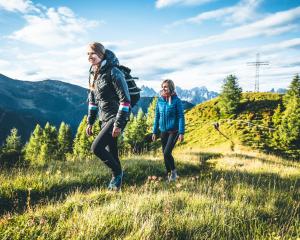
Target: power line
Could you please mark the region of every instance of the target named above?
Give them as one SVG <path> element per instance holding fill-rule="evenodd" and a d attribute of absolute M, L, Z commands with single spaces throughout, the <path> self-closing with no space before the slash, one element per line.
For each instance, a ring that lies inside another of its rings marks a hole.
<path fill-rule="evenodd" d="M 254 66 L 256 67 L 255 78 L 255 87 L 254 92 L 259 92 L 259 72 L 260 66 L 265 65 L 269 65 L 269 62 L 264 62 L 260 61 L 260 55 L 258 52 L 256 55 L 256 61 L 254 62 L 249 62 L 246 64 L 250 66 Z"/>

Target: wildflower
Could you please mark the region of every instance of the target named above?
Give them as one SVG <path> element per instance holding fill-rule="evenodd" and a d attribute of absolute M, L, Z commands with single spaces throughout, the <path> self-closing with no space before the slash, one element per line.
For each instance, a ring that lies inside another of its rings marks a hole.
<path fill-rule="evenodd" d="M 152 180 L 154 180 L 154 182 L 157 178 L 158 177 L 154 175 L 153 177 L 152 175 Z"/>
<path fill-rule="evenodd" d="M 46 223 L 47 222 L 45 218 L 41 218 L 40 221 L 41 226 L 42 225 Z"/>

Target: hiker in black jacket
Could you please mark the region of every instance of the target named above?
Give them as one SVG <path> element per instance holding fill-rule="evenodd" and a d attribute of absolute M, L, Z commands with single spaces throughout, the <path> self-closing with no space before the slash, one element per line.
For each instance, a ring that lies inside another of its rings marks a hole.
<path fill-rule="evenodd" d="M 88 136 L 92 136 L 92 127 L 96 119 L 99 109 L 100 115 L 100 119 L 102 123 L 100 132 L 94 141 L 91 148 L 92 152 L 104 162 L 112 171 L 112 178 L 109 184 L 108 188 L 112 190 L 119 190 L 122 183 L 123 173 L 118 155 L 117 137 L 125 127 L 126 124 L 129 118 L 130 110 L 130 97 L 127 84 L 125 80 L 124 75 L 116 66 L 118 66 L 119 62 L 114 53 L 107 49 L 105 49 L 101 43 L 95 42 L 88 45 L 88 59 L 91 64 L 89 75 L 89 93 L 88 100 L 89 104 L 88 119 L 87 118 L 88 124 L 86 131 Z"/>

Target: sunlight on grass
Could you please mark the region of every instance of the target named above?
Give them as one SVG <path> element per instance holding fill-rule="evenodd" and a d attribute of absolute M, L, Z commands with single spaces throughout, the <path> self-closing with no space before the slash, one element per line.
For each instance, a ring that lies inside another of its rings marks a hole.
<path fill-rule="evenodd" d="M 300 234 L 299 207 L 299 186 L 300 168 L 299 163 L 252 151 L 247 151 L 242 147 L 237 146 L 234 153 L 225 144 L 223 148 L 207 149 L 190 148 L 183 151 L 175 150 L 175 157 L 180 178 L 175 184 L 166 182 L 163 160 L 160 152 L 155 156 L 132 156 L 122 159 L 125 172 L 124 184 L 121 191 L 117 193 L 105 189 L 111 175 L 100 161 L 92 161 L 52 163 L 43 168 L 17 169 L 11 172 L 4 172 L 0 174 L 2 182 L 0 189 L 0 198 L 2 210 L 2 216 L 0 220 L 0 239 L 7 239 L 282 239 L 296 239 Z"/>

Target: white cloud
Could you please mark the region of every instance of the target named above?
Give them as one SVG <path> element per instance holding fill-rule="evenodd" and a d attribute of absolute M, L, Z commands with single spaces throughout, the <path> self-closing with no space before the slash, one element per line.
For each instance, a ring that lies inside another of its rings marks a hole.
<path fill-rule="evenodd" d="M 187 5 L 185 6 L 199 5 L 215 1 L 216 0 L 157 0 L 155 4 L 156 8 L 163 8 L 172 6 L 177 5 Z"/>
<path fill-rule="evenodd" d="M 218 9 L 201 13 L 194 17 L 189 18 L 177 21 L 173 23 L 166 26 L 167 29 L 173 27 L 180 25 L 187 24 L 199 24 L 207 20 L 212 20 L 210 19 L 221 21 L 225 24 L 240 24 L 254 19 L 258 17 L 257 10 L 258 6 L 261 4 L 262 0 L 242 0 L 235 6 Z"/>
<path fill-rule="evenodd" d="M 300 25 L 292 24 L 290 23 L 300 18 L 300 7 L 298 7 L 293 9 L 285 11 L 279 12 L 275 14 L 268 16 L 261 20 L 254 22 L 250 24 L 246 24 L 238 27 L 232 28 L 220 34 L 213 35 L 205 38 L 200 38 L 181 42 L 177 42 L 168 44 L 164 44 L 148 47 L 143 48 L 128 52 L 123 52 L 123 57 L 126 58 L 130 57 L 137 58 L 145 56 L 152 56 L 156 55 L 159 59 L 163 57 L 166 58 L 181 56 L 183 51 L 194 48 L 226 42 L 230 42 L 243 39 L 266 36 L 270 36 L 287 32 L 297 29 Z"/>
<path fill-rule="evenodd" d="M 0 9 L 5 9 L 3 10 L 14 12 L 18 12 L 25 13 L 33 11 L 39 12 L 39 9 L 35 7 L 31 0 L 0 0 Z"/>
<path fill-rule="evenodd" d="M 10 77 L 33 81 L 37 81 L 47 79 L 53 79 L 60 80 L 85 87 L 87 87 L 87 77 L 89 66 L 86 54 L 86 46 L 82 45 L 75 48 L 69 48 L 64 51 L 52 50 L 24 54 L 21 49 L 16 49 L 11 52 L 13 59 L 10 59 L 10 65 L 0 63 L 0 72 Z"/>
<path fill-rule="evenodd" d="M 96 26 L 97 22 L 93 21 L 89 21 L 81 18 L 77 18 L 71 9 L 64 7 L 59 7 L 58 9 L 50 8 L 44 14 L 38 15 L 24 15 L 25 19 L 27 22 L 26 26 L 10 35 L 9 38 L 12 39 L 29 43 L 44 47 L 55 47 L 70 44 L 78 43 L 79 40 L 83 38 L 80 37 L 85 34 L 87 29 Z"/>
<path fill-rule="evenodd" d="M 219 91 L 223 79 L 229 74 L 236 74 L 244 90 L 254 90 L 254 68 L 245 63 L 255 60 L 255 55 L 257 51 L 261 53 L 261 60 L 270 62 L 270 66 L 262 68 L 262 77 L 261 90 L 269 90 L 273 87 L 285 87 L 290 81 L 293 75 L 299 71 L 300 37 L 280 42 L 267 38 L 273 42 L 267 45 L 260 43 L 256 46 L 243 45 L 237 40 L 275 35 L 293 31 L 299 27 L 296 20 L 300 18 L 300 7 L 290 10 L 276 13 L 256 22 L 233 28 L 219 34 L 187 41 L 164 44 L 128 51 L 120 51 L 124 49 L 130 49 L 126 46 L 132 43 L 125 41 L 103 43 L 109 48 L 117 49 L 116 53 L 122 63 L 133 69 L 132 74 L 141 78 L 136 83 L 158 88 L 162 79 L 167 77 L 173 79 L 178 86 L 188 88 L 204 85 L 211 90 Z M 5 55 L 10 58 L 0 60 L 0 72 L 14 78 L 34 81 L 46 79 L 57 79 L 87 87 L 87 74 L 89 66 L 86 56 L 86 48 L 85 44 L 71 45 L 64 46 L 64 51 L 59 51 L 59 47 L 32 53 L 28 50 L 7 48 L 6 52 L 2 50 L 1 55 Z M 71 37 L 81 35 L 81 28 L 75 24 L 78 20 L 72 11 L 66 7 L 56 9 L 48 9 L 43 16 L 35 16 L 32 26 L 38 25 L 44 21 L 48 24 L 46 28 L 50 28 L 44 33 L 46 37 L 53 31 L 54 37 L 57 37 L 55 46 L 67 42 L 54 33 L 61 31 L 65 38 L 71 39 Z M 39 41 L 47 41 L 46 38 Z"/>
<path fill-rule="evenodd" d="M 279 56 L 283 56 L 284 52 L 294 47 L 293 51 L 299 54 L 299 50 L 300 38 L 274 43 L 268 45 L 260 44 L 250 47 L 239 48 L 239 40 L 244 39 L 277 35 L 297 30 L 300 27 L 296 20 L 300 18 L 300 7 L 293 9 L 276 13 L 258 21 L 238 27 L 232 28 L 220 34 L 210 36 L 205 38 L 201 38 L 187 41 L 153 46 L 132 51 L 124 51 L 119 55 L 123 61 L 145 79 L 151 80 L 155 79 L 159 81 L 164 78 L 169 77 L 174 79 L 178 85 L 186 87 L 193 87 L 201 85 L 205 85 L 214 90 L 218 90 L 223 80 L 229 73 L 237 74 L 241 79 L 243 87 L 247 90 L 253 90 L 251 76 L 254 76 L 254 70 L 246 65 L 246 62 L 253 61 L 257 51 L 262 51 L 265 57 L 270 61 L 274 60 L 271 56 L 273 53 L 280 52 Z M 289 76 L 296 73 L 296 67 L 276 66 L 272 65 L 272 68 L 287 69 L 282 72 L 289 72 Z M 299 66 L 299 58 L 293 57 L 290 64 Z M 236 47 L 224 48 L 227 43 L 236 43 Z M 280 78 L 275 73 L 273 76 L 274 80 Z M 220 46 L 224 47 L 220 49 Z"/>

